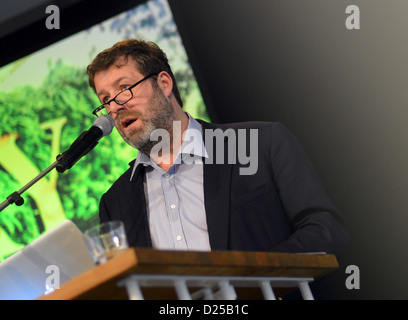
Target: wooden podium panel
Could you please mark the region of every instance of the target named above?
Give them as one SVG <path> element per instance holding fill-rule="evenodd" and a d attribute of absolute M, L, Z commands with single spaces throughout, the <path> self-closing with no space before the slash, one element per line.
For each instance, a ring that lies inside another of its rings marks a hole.
<path fill-rule="evenodd" d="M 254 252 L 222 251 L 201 252 L 167 251 L 162 251 L 151 249 L 138 249 L 132 248 L 125 250 L 122 254 L 103 264 L 95 267 L 67 282 L 50 294 L 40 297 L 41 300 L 102 299 L 128 299 L 126 289 L 117 285 L 122 280 L 131 275 L 144 275 L 148 276 L 159 275 L 217 276 L 238 277 L 307 277 L 316 279 L 329 273 L 339 267 L 335 255 L 321 254 L 301 254 Z M 146 298 L 159 299 L 168 299 L 170 295 L 166 295 L 166 290 L 150 288 Z"/>

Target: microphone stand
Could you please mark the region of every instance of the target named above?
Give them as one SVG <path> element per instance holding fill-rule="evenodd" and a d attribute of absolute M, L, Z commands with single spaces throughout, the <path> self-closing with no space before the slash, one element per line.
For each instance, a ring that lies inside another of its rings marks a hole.
<path fill-rule="evenodd" d="M 66 170 L 71 168 L 79 159 L 93 149 L 97 144 L 99 139 L 103 136 L 110 134 L 114 126 L 114 119 L 109 115 L 102 115 L 95 120 L 93 126 L 89 130 L 82 133 L 74 142 L 67 151 L 58 155 L 55 162 L 36 177 L 25 186 L 19 190 L 11 194 L 4 202 L 0 204 L 0 212 L 10 204 L 14 203 L 18 206 L 20 206 L 24 203 L 24 199 L 20 196 L 28 189 L 52 170 L 56 167 L 58 172 L 62 173 Z"/>
<path fill-rule="evenodd" d="M 7 197 L 7 200 L 0 204 L 0 212 L 4 209 L 9 205 L 14 203 L 18 206 L 20 206 L 24 203 L 24 199 L 21 197 L 21 193 L 22 194 L 42 178 L 51 171 L 59 164 L 59 160 L 61 159 L 62 155 L 63 154 L 61 154 L 57 156 L 57 160 L 53 164 L 43 171 L 21 189 L 12 193 L 11 195 Z"/>

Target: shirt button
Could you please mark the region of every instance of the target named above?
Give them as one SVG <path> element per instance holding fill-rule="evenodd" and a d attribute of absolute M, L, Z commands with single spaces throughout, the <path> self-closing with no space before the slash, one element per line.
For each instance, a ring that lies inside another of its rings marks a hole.
<path fill-rule="evenodd" d="M 169 174 L 165 174 L 165 177 L 167 180 L 170 179 L 170 175 Z"/>
<path fill-rule="evenodd" d="M 174 210 L 176 207 L 175 203 L 174 205 L 173 203 L 170 207 L 172 207 L 170 208 Z"/>
<path fill-rule="evenodd" d="M 177 241 L 181 241 L 182 239 L 182 237 L 180 235 L 176 237 Z"/>

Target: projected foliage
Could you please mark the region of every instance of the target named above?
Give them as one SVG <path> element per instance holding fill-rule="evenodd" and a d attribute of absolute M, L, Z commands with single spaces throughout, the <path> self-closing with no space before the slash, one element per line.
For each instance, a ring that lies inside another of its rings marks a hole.
<path fill-rule="evenodd" d="M 0 137 L 0 202 L 4 201 L 11 193 L 18 190 L 57 160 L 56 156 L 67 149 L 80 133 L 89 128 L 95 119 L 90 112 L 99 104 L 95 95 L 88 85 L 88 80 L 85 70 L 87 66 L 75 66 L 63 58 L 63 53 L 61 59 L 49 59 L 47 76 L 40 84 L 16 86 L 11 90 L 5 91 L 1 90 L 1 83 L 7 82 L 7 77 L 0 80 L 0 112 L 1 116 Z M 22 206 L 10 205 L 0 213 L 0 261 L 32 241 L 41 234 L 56 226 L 66 219 L 72 219 L 82 230 L 88 226 L 88 222 L 97 216 L 99 198 L 128 167 L 128 163 L 136 157 L 137 151 L 126 145 L 115 129 L 112 134 L 102 139 L 96 147 L 69 170 L 62 174 L 54 170 L 23 194 L 25 202 Z M 206 109 L 173 20 L 166 2 L 162 0 L 154 0 L 118 16 L 85 32 L 91 36 L 96 28 L 100 34 L 105 32 L 116 33 L 119 39 L 130 38 L 144 38 L 157 42 L 167 53 L 175 75 L 186 110 L 190 115 L 209 121 Z M 14 63 L 9 70 L 10 75 L 24 64 L 24 59 Z M 96 53 L 92 46 L 88 56 L 93 57 Z M 28 74 L 24 76 L 35 78 L 36 74 Z"/>
<path fill-rule="evenodd" d="M 60 62 L 50 67 L 49 75 L 38 89 L 28 86 L 16 89 L 8 93 L 0 92 L 0 111 L 2 115 L 2 125 L 0 129 L 0 167 L 0 188 L 4 197 L 19 189 L 38 174 L 54 162 L 59 152 L 66 150 L 81 132 L 92 125 L 91 108 L 98 104 L 94 94 L 88 86 L 86 73 L 82 69 L 74 68 Z M 81 220 L 87 220 L 98 211 L 98 198 L 127 166 L 130 156 L 122 151 L 125 147 L 118 134 L 114 134 L 101 140 L 98 146 L 70 170 L 63 174 L 58 174 L 55 170 L 22 195 L 26 202 L 22 207 L 10 206 L 0 214 L 0 226 L 18 244 L 27 244 L 45 230 L 53 227 L 66 218 L 71 219 L 81 225 Z"/>

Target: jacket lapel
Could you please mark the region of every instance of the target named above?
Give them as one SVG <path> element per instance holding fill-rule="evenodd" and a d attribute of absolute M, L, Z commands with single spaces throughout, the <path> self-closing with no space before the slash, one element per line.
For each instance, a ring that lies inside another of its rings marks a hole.
<path fill-rule="evenodd" d="M 217 140 L 213 136 L 214 129 L 219 128 L 214 125 L 201 121 L 202 126 L 204 143 L 209 142 L 205 139 L 212 139 L 212 148 L 209 143 L 206 147 L 210 161 L 212 158 L 212 163 L 209 163 L 208 159 L 204 159 L 204 198 L 210 243 L 212 250 L 228 250 L 229 221 L 230 188 L 232 165 L 228 163 L 228 138 L 223 138 L 224 148 L 223 163 L 219 164 L 216 163 L 217 149 L 222 149 L 216 147 Z"/>
<path fill-rule="evenodd" d="M 146 202 L 144 188 L 144 179 L 145 169 L 143 165 L 139 164 L 136 168 L 132 181 L 134 185 L 134 194 L 130 195 L 130 199 L 136 199 L 134 195 L 140 195 L 139 200 L 141 202 L 134 205 L 128 206 L 131 210 L 129 214 L 133 216 L 135 223 L 134 229 L 137 230 L 136 239 L 136 247 L 152 247 L 152 245 L 147 214 Z"/>

